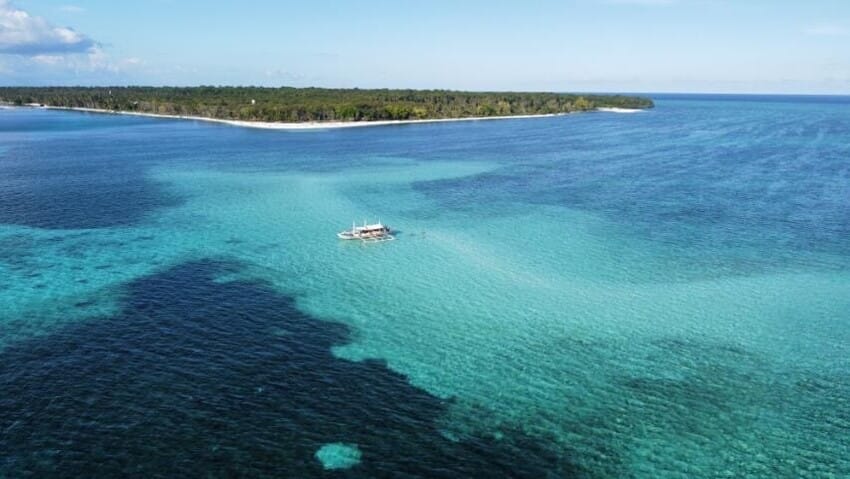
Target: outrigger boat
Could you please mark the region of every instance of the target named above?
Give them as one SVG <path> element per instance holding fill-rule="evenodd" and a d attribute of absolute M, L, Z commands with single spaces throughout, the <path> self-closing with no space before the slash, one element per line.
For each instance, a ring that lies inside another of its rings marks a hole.
<path fill-rule="evenodd" d="M 337 234 L 338 238 L 345 240 L 360 240 L 366 242 L 372 242 L 389 241 L 395 239 L 389 226 L 383 224 L 379 222 L 374 224 L 368 224 L 364 221 L 363 226 L 357 226 L 352 222 L 352 229 L 343 231 Z"/>

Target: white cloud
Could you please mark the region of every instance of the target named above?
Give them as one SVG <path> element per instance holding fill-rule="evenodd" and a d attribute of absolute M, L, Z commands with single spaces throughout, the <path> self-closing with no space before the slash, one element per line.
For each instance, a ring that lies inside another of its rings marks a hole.
<path fill-rule="evenodd" d="M 7 0 L 0 0 L 0 54 L 14 54 L 31 56 L 82 53 L 97 47 L 97 43 L 88 37 L 67 27 L 57 27 L 40 17 L 30 15 L 25 11 L 17 9 Z"/>
<path fill-rule="evenodd" d="M 52 76 L 68 74 L 79 75 L 89 74 L 94 75 L 119 75 L 131 73 L 136 70 L 144 64 L 143 60 L 133 57 L 118 59 L 114 59 L 98 47 L 94 47 L 84 54 L 60 55 L 44 54 L 29 56 L 16 55 L 7 57 L 11 60 L 9 66 L 21 74 L 27 73 Z"/>
<path fill-rule="evenodd" d="M 117 60 L 112 58 L 106 53 L 101 45 L 87 36 L 68 27 L 55 26 L 43 18 L 28 13 L 13 6 L 9 0 L 0 0 L 0 60 L 4 61 L 4 78 L 0 83 L 31 82 L 43 82 L 45 77 L 57 82 L 61 78 L 96 78 L 119 77 L 135 69 L 144 63 L 141 59 L 133 57 Z M 80 11 L 79 7 L 67 6 L 61 9 L 68 11 Z"/>
<path fill-rule="evenodd" d="M 36 55 L 31 57 L 32 61 L 44 65 L 54 65 L 62 63 L 64 61 L 64 57 L 59 55 Z"/>
<path fill-rule="evenodd" d="M 816 36 L 837 37 L 847 36 L 850 35 L 850 30 L 843 26 L 835 24 L 820 24 L 816 25 L 811 25 L 803 29 L 803 32 L 808 35 Z"/>

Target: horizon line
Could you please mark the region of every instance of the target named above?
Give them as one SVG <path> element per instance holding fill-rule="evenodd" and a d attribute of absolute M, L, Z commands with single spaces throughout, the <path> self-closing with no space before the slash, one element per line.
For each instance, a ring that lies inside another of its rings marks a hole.
<path fill-rule="evenodd" d="M 795 96 L 818 97 L 850 97 L 850 92 L 844 93 L 804 93 L 782 92 L 733 92 L 711 91 L 603 91 L 581 90 L 518 90 L 438 88 L 371 87 L 338 87 L 316 86 L 301 86 L 279 85 L 281 86 L 222 84 L 216 85 L 206 84 L 184 85 L 150 85 L 140 84 L 86 85 L 52 84 L 54 85 L 0 85 L 0 88 L 140 88 L 236 88 L 281 89 L 285 88 L 298 89 L 353 90 L 383 90 L 436 91 L 482 93 L 539 93 L 562 94 L 615 95 L 675 95 L 752 96 Z"/>

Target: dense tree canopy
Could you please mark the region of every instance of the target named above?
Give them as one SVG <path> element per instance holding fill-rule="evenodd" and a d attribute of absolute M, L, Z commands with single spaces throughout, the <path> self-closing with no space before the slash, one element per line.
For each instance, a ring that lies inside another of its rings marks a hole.
<path fill-rule="evenodd" d="M 585 95 L 554 93 L 503 92 L 467 92 L 443 90 L 418 90 L 293 88 L 229 87 L 200 86 L 194 87 L 0 87 L 0 101 L 20 105 L 30 104 L 176 115 L 188 115 L 233 120 L 284 122 L 325 121 L 361 121 L 477 117 L 511 115 L 565 113 L 591 110 L 599 107 L 650 108 L 654 105 L 648 98 L 617 95 Z"/>

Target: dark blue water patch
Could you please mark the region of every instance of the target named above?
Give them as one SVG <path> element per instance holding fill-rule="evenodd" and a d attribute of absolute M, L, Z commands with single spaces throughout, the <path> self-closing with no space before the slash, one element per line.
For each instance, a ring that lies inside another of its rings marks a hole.
<path fill-rule="evenodd" d="M 603 114 L 578 117 L 557 137 L 542 141 L 500 169 L 474 176 L 416 183 L 414 187 L 447 208 L 480 212 L 521 204 L 546 204 L 590 211 L 660 243 L 681 247 L 706 246 L 715 250 L 730 247 L 743 247 L 764 252 L 765 262 L 782 263 L 802 252 L 826 252 L 846 257 L 850 252 L 850 207 L 850 168 L 845 160 L 850 154 L 850 119 L 845 108 L 825 108 L 820 102 L 800 103 L 769 102 L 731 103 L 703 100 L 659 102 L 658 110 L 633 115 L 641 120 L 626 128 Z M 495 203 L 499 208 L 480 208 Z"/>
<path fill-rule="evenodd" d="M 110 142 L 84 137 L 43 142 L 32 142 L 12 147 L 1 156 L 0 169 L 0 223 L 14 224 L 47 229 L 83 229 L 133 225 L 155 209 L 179 204 L 181 200 L 144 176 L 150 164 L 144 161 L 145 152 L 141 146 L 124 145 L 117 147 Z"/>
<path fill-rule="evenodd" d="M 0 477 L 560 477 L 589 476 L 541 442 L 516 431 L 503 438 L 464 438 L 458 441 L 446 439 L 436 426 L 449 404 L 414 387 L 379 361 L 351 362 L 334 358 L 329 348 L 347 342 L 350 332 L 342 325 L 320 321 L 298 311 L 291 300 L 262 283 L 245 281 L 219 283 L 216 279 L 237 269 L 236 265 L 214 261 L 187 263 L 128 284 L 123 310 L 114 316 L 69 325 L 44 337 L 11 344 L 0 356 Z M 356 443 L 363 454 L 362 463 L 347 471 L 326 472 L 313 456 L 322 445 L 332 442 Z"/>

